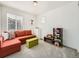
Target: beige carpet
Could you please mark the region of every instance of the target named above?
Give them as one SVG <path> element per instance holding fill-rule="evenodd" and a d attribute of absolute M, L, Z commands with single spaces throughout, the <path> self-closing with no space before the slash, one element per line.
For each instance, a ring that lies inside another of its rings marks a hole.
<path fill-rule="evenodd" d="M 39 40 L 39 45 L 36 46 L 30 49 L 27 48 L 25 44 L 20 47 L 22 48 L 21 51 L 8 56 L 5 58 L 67 58 L 68 57 L 69 58 L 76 57 L 77 53 L 76 55 L 76 51 L 72 49 L 64 47 L 62 48 L 57 47 L 53 45 L 43 41 L 44 40 Z M 79 56 L 77 56 L 77 57 L 78 57 Z"/>

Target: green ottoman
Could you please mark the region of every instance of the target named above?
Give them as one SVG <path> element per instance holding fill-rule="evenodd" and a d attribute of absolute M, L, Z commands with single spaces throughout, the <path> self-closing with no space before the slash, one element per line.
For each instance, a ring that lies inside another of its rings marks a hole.
<path fill-rule="evenodd" d="M 27 39 L 26 42 L 26 46 L 29 48 L 31 48 L 37 45 L 38 45 L 38 38 L 30 38 L 32 39 Z"/>

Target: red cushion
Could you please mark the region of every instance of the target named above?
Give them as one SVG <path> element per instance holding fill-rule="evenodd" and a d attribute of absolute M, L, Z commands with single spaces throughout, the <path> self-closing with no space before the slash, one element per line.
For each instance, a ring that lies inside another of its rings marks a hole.
<path fill-rule="evenodd" d="M 29 35 L 32 35 L 32 31 L 30 30 L 22 30 L 18 31 L 15 31 L 15 36 L 18 37 Z"/>
<path fill-rule="evenodd" d="M 11 40 L 6 41 L 2 44 L 1 48 L 6 47 L 19 43 L 22 43 L 18 40 L 13 39 Z"/>
<path fill-rule="evenodd" d="M 15 31 L 15 35 L 16 37 L 25 36 L 26 35 L 25 31 Z"/>
<path fill-rule="evenodd" d="M 26 35 L 32 35 L 32 31 L 30 30 L 26 30 Z"/>
<path fill-rule="evenodd" d="M 28 38 L 32 38 L 36 36 L 34 35 L 27 35 L 29 36 L 24 36 L 15 38 L 16 40 L 20 40 L 22 44 L 24 44 Z"/>
<path fill-rule="evenodd" d="M 22 40 L 25 38 L 26 39 L 31 38 L 36 36 L 34 35 L 27 35 L 29 36 L 24 36 L 15 38 L 15 39 Z"/>

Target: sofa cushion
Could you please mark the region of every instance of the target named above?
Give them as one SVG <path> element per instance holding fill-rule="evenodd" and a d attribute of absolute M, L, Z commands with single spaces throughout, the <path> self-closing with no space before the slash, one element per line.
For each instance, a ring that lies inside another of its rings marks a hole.
<path fill-rule="evenodd" d="M 29 35 L 32 35 L 32 31 L 30 30 L 22 30 L 18 31 L 15 31 L 15 36 L 18 37 Z"/>
<path fill-rule="evenodd" d="M 20 40 L 22 44 L 25 43 L 28 38 L 32 38 L 37 36 L 33 35 L 27 35 L 29 36 L 24 36 L 15 38 L 15 39 Z"/>
<path fill-rule="evenodd" d="M 18 40 L 13 39 L 11 40 L 6 41 L 1 45 L 1 49 L 2 48 L 13 45 L 18 43 L 22 43 Z"/>
<path fill-rule="evenodd" d="M 30 30 L 25 30 L 27 36 L 28 35 L 32 35 L 32 31 Z"/>
<path fill-rule="evenodd" d="M 35 37 L 35 35 L 27 35 L 29 36 L 25 36 L 14 38 L 16 39 L 20 39 L 18 40 L 25 38 L 25 39 Z"/>
<path fill-rule="evenodd" d="M 25 36 L 26 35 L 25 31 L 15 31 L 15 36 L 18 37 Z"/>

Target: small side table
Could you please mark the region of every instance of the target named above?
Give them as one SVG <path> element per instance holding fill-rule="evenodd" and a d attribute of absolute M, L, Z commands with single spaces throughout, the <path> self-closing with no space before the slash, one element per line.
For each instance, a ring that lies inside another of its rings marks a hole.
<path fill-rule="evenodd" d="M 44 41 L 48 42 L 53 44 L 54 43 L 53 36 L 52 38 L 46 37 L 44 37 Z"/>

